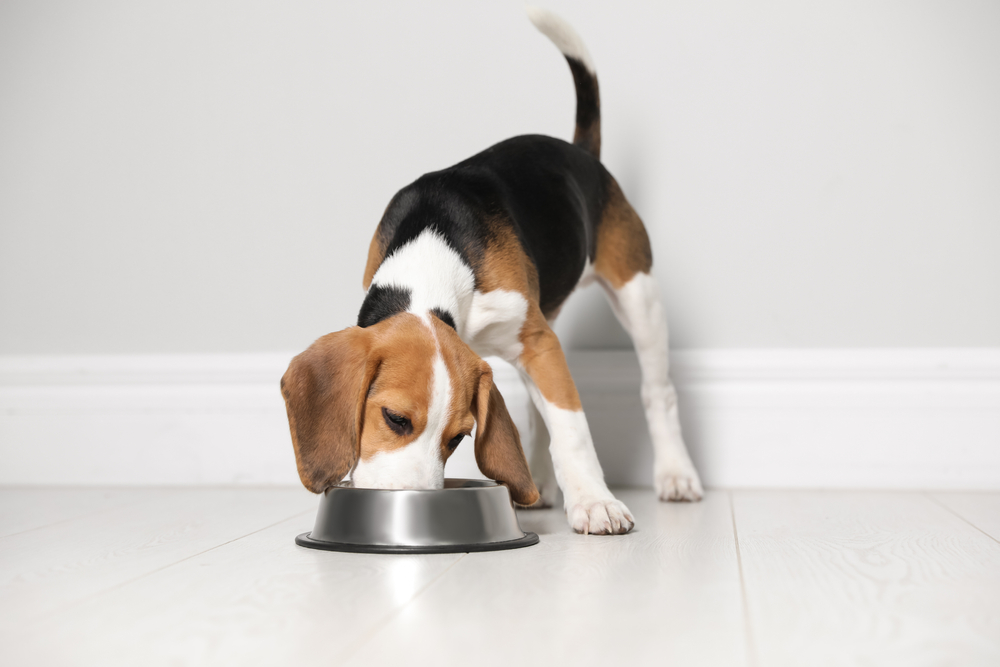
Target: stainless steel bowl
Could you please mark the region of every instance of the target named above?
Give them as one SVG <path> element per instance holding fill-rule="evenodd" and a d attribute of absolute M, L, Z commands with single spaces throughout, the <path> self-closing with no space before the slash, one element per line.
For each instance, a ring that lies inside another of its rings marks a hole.
<path fill-rule="evenodd" d="M 507 488 L 492 481 L 460 479 L 446 479 L 442 490 L 400 490 L 355 488 L 341 485 L 328 489 L 322 497 L 313 532 L 297 536 L 296 543 L 303 547 L 339 551 L 382 553 L 445 553 L 512 549 L 536 544 L 539 540 L 536 534 L 522 532 Z"/>

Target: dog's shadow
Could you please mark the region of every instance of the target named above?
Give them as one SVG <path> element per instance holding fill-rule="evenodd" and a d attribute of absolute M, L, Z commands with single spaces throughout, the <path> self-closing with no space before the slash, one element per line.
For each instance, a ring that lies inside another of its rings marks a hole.
<path fill-rule="evenodd" d="M 566 519 L 565 512 L 560 508 L 548 508 L 544 509 L 517 509 L 517 518 L 520 526 L 523 531 L 536 533 L 541 536 L 546 535 L 571 533 L 572 531 Z"/>

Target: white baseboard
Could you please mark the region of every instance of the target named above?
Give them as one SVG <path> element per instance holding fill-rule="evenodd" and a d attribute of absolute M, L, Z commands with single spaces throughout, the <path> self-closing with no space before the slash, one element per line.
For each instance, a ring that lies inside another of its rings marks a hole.
<path fill-rule="evenodd" d="M 708 486 L 742 487 L 1000 489 L 1000 348 L 957 350 L 682 350 L 673 355 L 673 373 L 680 395 L 684 433 L 703 479 Z M 246 355 L 43 357 L 0 356 L 0 484 L 295 484 L 297 478 L 278 381 L 291 354 Z M 652 456 L 639 397 L 639 368 L 631 351 L 572 352 L 570 360 L 608 480 L 613 484 L 650 485 Z M 525 392 L 512 368 L 496 363 L 497 382 L 519 426 L 524 423 Z M 471 447 L 462 447 L 447 467 L 449 477 L 476 474 Z"/>

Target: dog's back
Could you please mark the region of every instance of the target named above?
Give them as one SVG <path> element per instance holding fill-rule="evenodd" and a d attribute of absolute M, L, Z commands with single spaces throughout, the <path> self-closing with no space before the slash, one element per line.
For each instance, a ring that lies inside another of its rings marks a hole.
<path fill-rule="evenodd" d="M 507 229 L 512 230 L 537 273 L 540 306 L 546 314 L 554 312 L 575 288 L 588 261 L 593 263 L 598 229 L 605 204 L 609 176 L 596 157 L 579 147 L 549 136 L 531 135 L 508 139 L 450 168 L 427 174 L 397 193 L 379 225 L 379 235 L 386 240 L 385 253 L 387 257 L 420 235 L 426 228 L 432 228 L 448 239 L 477 276 L 482 272 L 482 261 L 493 240 Z"/>
<path fill-rule="evenodd" d="M 484 258 L 495 239 L 513 232 L 534 271 L 538 302 L 546 318 L 554 314 L 578 284 L 588 264 L 595 264 L 602 221 L 607 218 L 609 200 L 617 200 L 618 186 L 599 160 L 601 140 L 599 86 L 592 62 L 583 43 L 572 29 L 554 14 L 529 7 L 529 18 L 561 49 L 573 75 L 577 96 L 576 124 L 573 143 L 542 135 L 526 135 L 505 140 L 451 167 L 424 175 L 403 189 L 391 200 L 375 234 L 364 281 L 366 289 L 383 260 L 431 228 L 447 240 L 479 279 Z M 359 316 L 359 326 L 369 326 L 397 312 L 403 301 L 381 289 L 368 294 Z"/>

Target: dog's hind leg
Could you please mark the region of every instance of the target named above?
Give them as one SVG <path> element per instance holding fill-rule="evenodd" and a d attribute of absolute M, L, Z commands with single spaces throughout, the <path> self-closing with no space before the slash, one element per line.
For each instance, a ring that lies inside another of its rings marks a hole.
<path fill-rule="evenodd" d="M 654 483 L 660 500 L 699 500 L 703 494 L 701 483 L 682 438 L 678 412 L 676 391 L 669 377 L 668 330 L 665 315 L 655 280 L 650 273 L 651 255 L 647 234 L 638 216 L 625 199 L 616 183 L 612 181 L 607 205 L 598 232 L 598 241 L 594 265 L 595 272 L 617 317 L 632 339 L 640 363 L 642 374 L 641 394 L 654 450 Z"/>
<path fill-rule="evenodd" d="M 676 391 L 669 377 L 667 325 L 654 277 L 645 273 L 637 273 L 630 281 L 616 288 L 605 280 L 600 281 L 619 320 L 632 337 L 642 371 L 641 393 L 654 450 L 654 483 L 660 500 L 699 500 L 703 493 L 700 481 L 683 441 L 679 422 Z"/>

